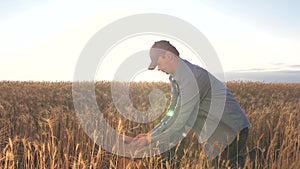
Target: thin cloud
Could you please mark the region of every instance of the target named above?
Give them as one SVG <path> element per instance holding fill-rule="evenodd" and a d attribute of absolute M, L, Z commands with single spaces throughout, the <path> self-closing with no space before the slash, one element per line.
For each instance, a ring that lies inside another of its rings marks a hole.
<path fill-rule="evenodd" d="M 283 71 L 271 71 L 251 72 L 229 72 L 225 73 L 226 81 L 239 80 L 257 81 L 268 82 L 282 82 L 295 83 L 299 83 L 300 81 L 300 69 L 299 71 L 295 70 L 287 70 Z"/>
<path fill-rule="evenodd" d="M 300 64 L 293 64 L 279 63 L 273 63 L 268 65 L 272 66 L 271 67 L 279 69 L 288 69 L 286 70 L 292 69 L 296 69 L 294 68 L 298 69 L 296 68 L 300 69 Z"/>
<path fill-rule="evenodd" d="M 300 71 L 300 65 L 289 65 L 289 67 L 299 69 Z"/>
<path fill-rule="evenodd" d="M 254 68 L 243 69 L 239 69 L 230 71 L 227 72 L 233 73 L 252 72 L 274 72 L 278 71 L 283 72 L 287 72 L 291 71 L 292 72 L 300 70 L 300 64 L 295 64 L 277 63 L 269 63 L 271 64 L 266 64 L 266 65 Z"/>

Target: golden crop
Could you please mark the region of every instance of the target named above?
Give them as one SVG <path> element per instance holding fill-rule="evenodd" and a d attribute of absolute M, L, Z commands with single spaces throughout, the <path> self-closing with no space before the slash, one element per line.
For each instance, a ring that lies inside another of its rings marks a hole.
<path fill-rule="evenodd" d="M 164 165 L 167 169 L 171 164 L 163 162 L 163 156 L 158 155 L 154 157 L 139 159 L 131 159 L 117 156 L 104 150 L 90 139 L 82 129 L 75 112 L 72 96 L 72 83 L 68 82 L 20 82 L 2 81 L 0 85 L 0 168 L 75 168 L 160 168 Z M 253 167 L 248 160 L 245 167 L 264 168 L 298 168 L 300 164 L 300 136 L 299 132 L 300 126 L 300 84 L 244 82 L 230 82 L 226 84 L 233 93 L 252 123 L 247 144 L 248 149 L 257 146 L 263 150 L 264 156 L 264 164 L 260 158 Z M 135 134 L 147 132 L 161 120 L 159 116 L 153 123 L 141 124 L 132 122 L 121 115 L 116 108 L 111 96 L 111 82 L 95 82 L 95 91 L 98 108 L 112 127 L 121 132 L 131 132 Z M 170 99 L 170 88 L 168 83 L 155 83 L 142 82 L 130 84 L 129 97 L 134 108 L 140 111 L 148 110 L 150 104 L 148 96 L 152 89 L 159 89 L 165 93 L 166 97 Z M 190 159 L 186 158 L 180 159 L 182 168 L 210 168 L 210 164 L 199 148 L 197 159 Z M 118 92 L 124 92 L 120 86 Z M 187 153 L 194 149 L 192 145 Z M 117 100 L 122 103 L 122 97 Z M 82 99 L 86 98 L 83 94 Z"/>

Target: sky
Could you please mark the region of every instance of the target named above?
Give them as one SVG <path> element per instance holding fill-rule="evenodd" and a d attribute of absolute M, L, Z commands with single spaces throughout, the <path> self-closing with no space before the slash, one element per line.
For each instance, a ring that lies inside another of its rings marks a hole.
<path fill-rule="evenodd" d="M 300 20 L 299 1 L 269 1 L 253 0 L 237 1 L 189 0 L 185 1 L 169 0 L 164 1 L 152 0 L 133 0 L 123 1 L 119 0 L 105 1 L 37 1 L 29 0 L 25 2 L 16 0 L 6 1 L 2 0 L 0 4 L 0 80 L 43 81 L 72 81 L 78 60 L 82 51 L 89 40 L 102 28 L 117 20 L 134 14 L 151 13 L 167 14 L 184 20 L 196 27 L 209 41 L 215 50 L 222 66 L 226 81 L 233 80 L 245 80 L 271 82 L 300 82 Z M 205 63 L 195 57 L 192 52 L 178 41 L 163 35 L 144 35 L 130 38 L 114 47 L 106 56 L 102 63 L 98 65 L 98 69 L 94 80 L 112 80 L 119 65 L 131 55 L 136 52 L 148 49 L 156 40 L 166 39 L 177 46 L 183 58 L 205 67 Z M 168 77 L 161 72 L 145 70 L 137 73 L 133 80 L 142 80 L 155 81 L 164 80 Z"/>

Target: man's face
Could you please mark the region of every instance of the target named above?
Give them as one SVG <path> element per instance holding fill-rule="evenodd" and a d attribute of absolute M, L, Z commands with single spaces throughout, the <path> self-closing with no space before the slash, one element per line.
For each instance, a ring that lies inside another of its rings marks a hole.
<path fill-rule="evenodd" d="M 171 73 L 170 72 L 170 66 L 168 58 L 164 55 L 163 55 L 159 57 L 157 63 L 158 70 L 163 72 L 167 74 Z"/>

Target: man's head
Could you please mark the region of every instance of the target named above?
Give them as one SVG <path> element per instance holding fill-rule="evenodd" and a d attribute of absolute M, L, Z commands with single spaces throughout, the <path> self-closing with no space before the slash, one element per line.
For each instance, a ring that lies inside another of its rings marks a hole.
<path fill-rule="evenodd" d="M 156 69 L 154 68 L 157 66 L 158 66 L 158 70 L 162 71 L 168 74 L 171 73 L 175 73 L 177 62 L 177 61 L 179 57 L 179 53 L 175 47 L 167 41 L 166 40 L 162 40 L 154 43 L 150 50 L 150 53 L 151 63 L 148 68 L 150 70 Z"/>

